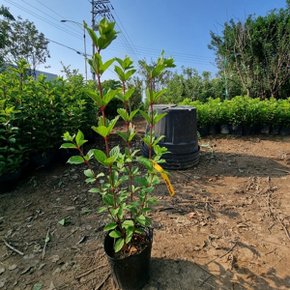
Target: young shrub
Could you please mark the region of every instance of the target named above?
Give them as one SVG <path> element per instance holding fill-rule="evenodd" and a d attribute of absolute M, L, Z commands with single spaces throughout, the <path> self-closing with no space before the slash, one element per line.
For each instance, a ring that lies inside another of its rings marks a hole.
<path fill-rule="evenodd" d="M 82 147 L 87 141 L 80 129 L 76 134 L 72 135 L 67 132 L 63 135 L 65 143 L 60 148 L 71 148 L 77 151 L 78 155 L 73 156 L 67 161 L 71 164 L 85 164 L 88 168 L 84 171 L 86 182 L 93 185 L 90 191 L 102 195 L 102 205 L 98 212 L 107 214 L 107 223 L 104 229 L 114 240 L 114 251 L 123 255 L 130 255 L 141 251 L 148 239 L 148 230 L 151 226 L 151 221 L 148 214 L 156 200 L 151 196 L 155 186 L 160 182 L 157 174 L 160 169 L 159 164 L 162 160 L 162 155 L 166 150 L 158 145 L 160 139 L 156 139 L 154 133 L 154 127 L 165 114 L 159 115 L 153 110 L 153 106 L 166 91 L 155 91 L 152 84 L 166 69 L 174 66 L 172 59 L 166 59 L 162 53 L 155 66 L 146 68 L 149 76 L 148 82 L 149 86 L 146 91 L 150 111 L 139 111 L 147 122 L 150 129 L 142 140 L 149 147 L 149 158 L 137 156 L 139 150 L 135 150 L 131 143 L 137 137 L 133 121 L 139 109 L 131 110 L 130 101 L 134 93 L 134 88 L 128 86 L 128 82 L 135 72 L 132 61 L 129 57 L 103 60 L 102 53 L 117 36 L 114 25 L 103 18 L 98 27 L 98 35 L 90 28 L 84 24 L 95 46 L 97 51 L 89 61 L 90 66 L 95 73 L 97 82 L 97 90 L 89 90 L 88 93 L 96 107 L 99 108 L 99 115 L 96 126 L 92 127 L 93 131 L 99 135 L 104 141 L 104 150 L 97 148 L 90 149 L 88 152 L 84 152 Z M 121 89 L 104 89 L 101 75 L 115 62 L 116 64 L 114 69 L 121 84 Z M 110 138 L 119 119 L 125 121 L 125 130 L 117 132 L 123 141 L 125 149 L 119 145 L 111 147 Z M 122 102 L 122 108 L 118 108 L 116 117 L 109 119 L 105 110 L 115 98 Z M 92 162 L 94 159 L 105 169 L 101 172 L 95 172 Z M 144 167 L 142 171 L 139 166 Z"/>

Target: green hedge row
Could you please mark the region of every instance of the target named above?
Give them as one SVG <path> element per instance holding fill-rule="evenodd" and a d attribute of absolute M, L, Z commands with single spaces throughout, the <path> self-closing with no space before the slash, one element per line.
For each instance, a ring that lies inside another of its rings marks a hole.
<path fill-rule="evenodd" d="M 267 100 L 261 100 L 257 98 L 252 98 L 244 96 L 238 96 L 229 100 L 221 101 L 219 98 L 215 99 L 209 99 L 208 102 L 203 103 L 199 101 L 192 101 L 186 98 L 181 104 L 196 107 L 198 118 L 198 130 L 205 132 L 208 128 L 213 127 L 218 128 L 223 125 L 229 125 L 232 129 L 239 126 L 243 128 L 244 132 L 259 133 L 265 126 L 274 132 L 278 132 L 279 129 L 290 129 L 290 98 L 282 100 L 271 99 Z"/>
<path fill-rule="evenodd" d="M 0 74 L 0 176 L 12 172 L 17 171 L 23 162 L 33 156 L 59 147 L 64 132 L 68 131 L 73 133 L 80 129 L 86 132 L 91 132 L 90 128 L 96 121 L 97 108 L 93 106 L 91 101 L 86 93 L 87 88 L 94 85 L 93 83 L 85 84 L 81 76 L 73 76 L 66 80 L 62 78 L 58 78 L 52 81 L 47 81 L 44 76 L 40 76 L 35 80 L 31 77 L 27 77 L 22 66 L 15 68 L 11 68 L 7 71 Z"/>

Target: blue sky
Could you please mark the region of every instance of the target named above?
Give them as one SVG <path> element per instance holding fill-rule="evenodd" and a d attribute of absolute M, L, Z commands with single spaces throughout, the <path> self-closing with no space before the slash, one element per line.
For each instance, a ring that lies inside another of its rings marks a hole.
<path fill-rule="evenodd" d="M 217 70 L 214 59 L 214 52 L 207 48 L 210 41 L 210 30 L 218 34 L 222 31 L 224 23 L 232 18 L 244 21 L 249 14 L 264 15 L 272 9 L 286 7 L 286 0 L 178 0 L 110 0 L 114 8 L 112 12 L 117 22 L 117 28 L 120 32 L 118 38 L 107 51 L 104 57 L 108 58 L 114 56 L 122 57 L 129 54 L 136 62 L 140 59 L 156 59 L 163 48 L 166 55 L 174 57 L 178 70 L 182 66 L 195 68 L 200 72 L 204 70 L 210 71 L 214 74 Z M 83 35 L 81 26 L 71 23 L 61 23 L 60 19 L 67 19 L 82 23 L 83 20 L 91 24 L 91 5 L 89 0 L 4 0 L 0 2 L 8 7 L 14 16 L 19 16 L 34 22 L 39 31 L 43 32 L 47 38 L 84 53 Z M 84 73 L 84 58 L 66 47 L 50 42 L 49 47 L 51 58 L 39 69 L 59 74 L 62 68 L 61 60 L 66 66 L 71 64 L 71 68 L 79 69 L 80 73 Z M 87 35 L 87 53 L 91 55 L 92 47 Z M 110 78 L 114 77 L 112 69 L 105 77 Z"/>

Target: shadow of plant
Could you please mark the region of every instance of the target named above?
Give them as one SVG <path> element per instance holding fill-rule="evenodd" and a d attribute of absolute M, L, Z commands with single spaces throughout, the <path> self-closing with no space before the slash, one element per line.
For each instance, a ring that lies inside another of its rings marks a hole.
<path fill-rule="evenodd" d="M 214 272 L 207 267 L 202 265 L 199 265 L 190 261 L 157 258 L 153 258 L 151 264 L 151 278 L 148 284 L 142 290 L 185 290 L 200 289 L 204 290 L 211 289 L 261 289 L 265 290 L 284 289 L 289 289 L 290 285 L 290 276 L 283 277 L 283 279 L 277 276 L 274 269 L 270 269 L 267 273 L 258 276 L 245 267 L 241 268 L 236 267 L 232 270 L 226 269 L 220 264 L 214 261 L 214 265 L 216 269 Z"/>

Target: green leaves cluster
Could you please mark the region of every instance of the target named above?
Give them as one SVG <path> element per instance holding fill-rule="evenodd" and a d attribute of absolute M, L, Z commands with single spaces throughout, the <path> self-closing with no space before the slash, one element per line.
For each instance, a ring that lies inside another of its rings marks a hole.
<path fill-rule="evenodd" d="M 181 103 L 184 105 L 191 105 L 197 109 L 198 121 L 198 130 L 212 126 L 223 125 L 227 124 L 237 126 L 243 126 L 246 128 L 256 127 L 257 129 L 264 125 L 269 125 L 272 127 L 290 127 L 290 98 L 283 100 L 278 100 L 271 98 L 268 100 L 261 100 L 258 98 L 251 98 L 247 96 L 237 96 L 230 100 L 210 99 L 206 102 L 185 100 Z"/>
<path fill-rule="evenodd" d="M 28 70 L 29 66 L 25 60 L 21 60 L 16 67 L 11 67 L 0 73 L 0 111 L 2 116 L 6 116 L 10 112 L 9 126 L 5 117 L 1 118 L 0 125 L 1 130 L 5 130 L 0 134 L 3 144 L 3 148 L 9 144 L 10 150 L 9 156 L 2 159 L 2 168 L 0 175 L 12 170 L 11 165 L 14 167 L 13 171 L 17 171 L 23 162 L 31 156 L 59 148 L 61 137 L 65 131 L 76 132 L 79 128 L 89 137 L 92 125 L 96 125 L 96 117 L 98 109 L 91 101 L 86 91 L 96 86 L 93 82 L 85 83 L 81 75 L 72 75 L 67 79 L 59 78 L 49 81 L 42 75 L 35 79 L 28 75 Z M 15 141 L 12 145 L 9 140 L 11 135 Z M 20 155 L 19 148 L 24 148 Z M 9 128 L 14 128 L 12 133 Z M 13 112 L 9 111 L 13 108 Z"/>

